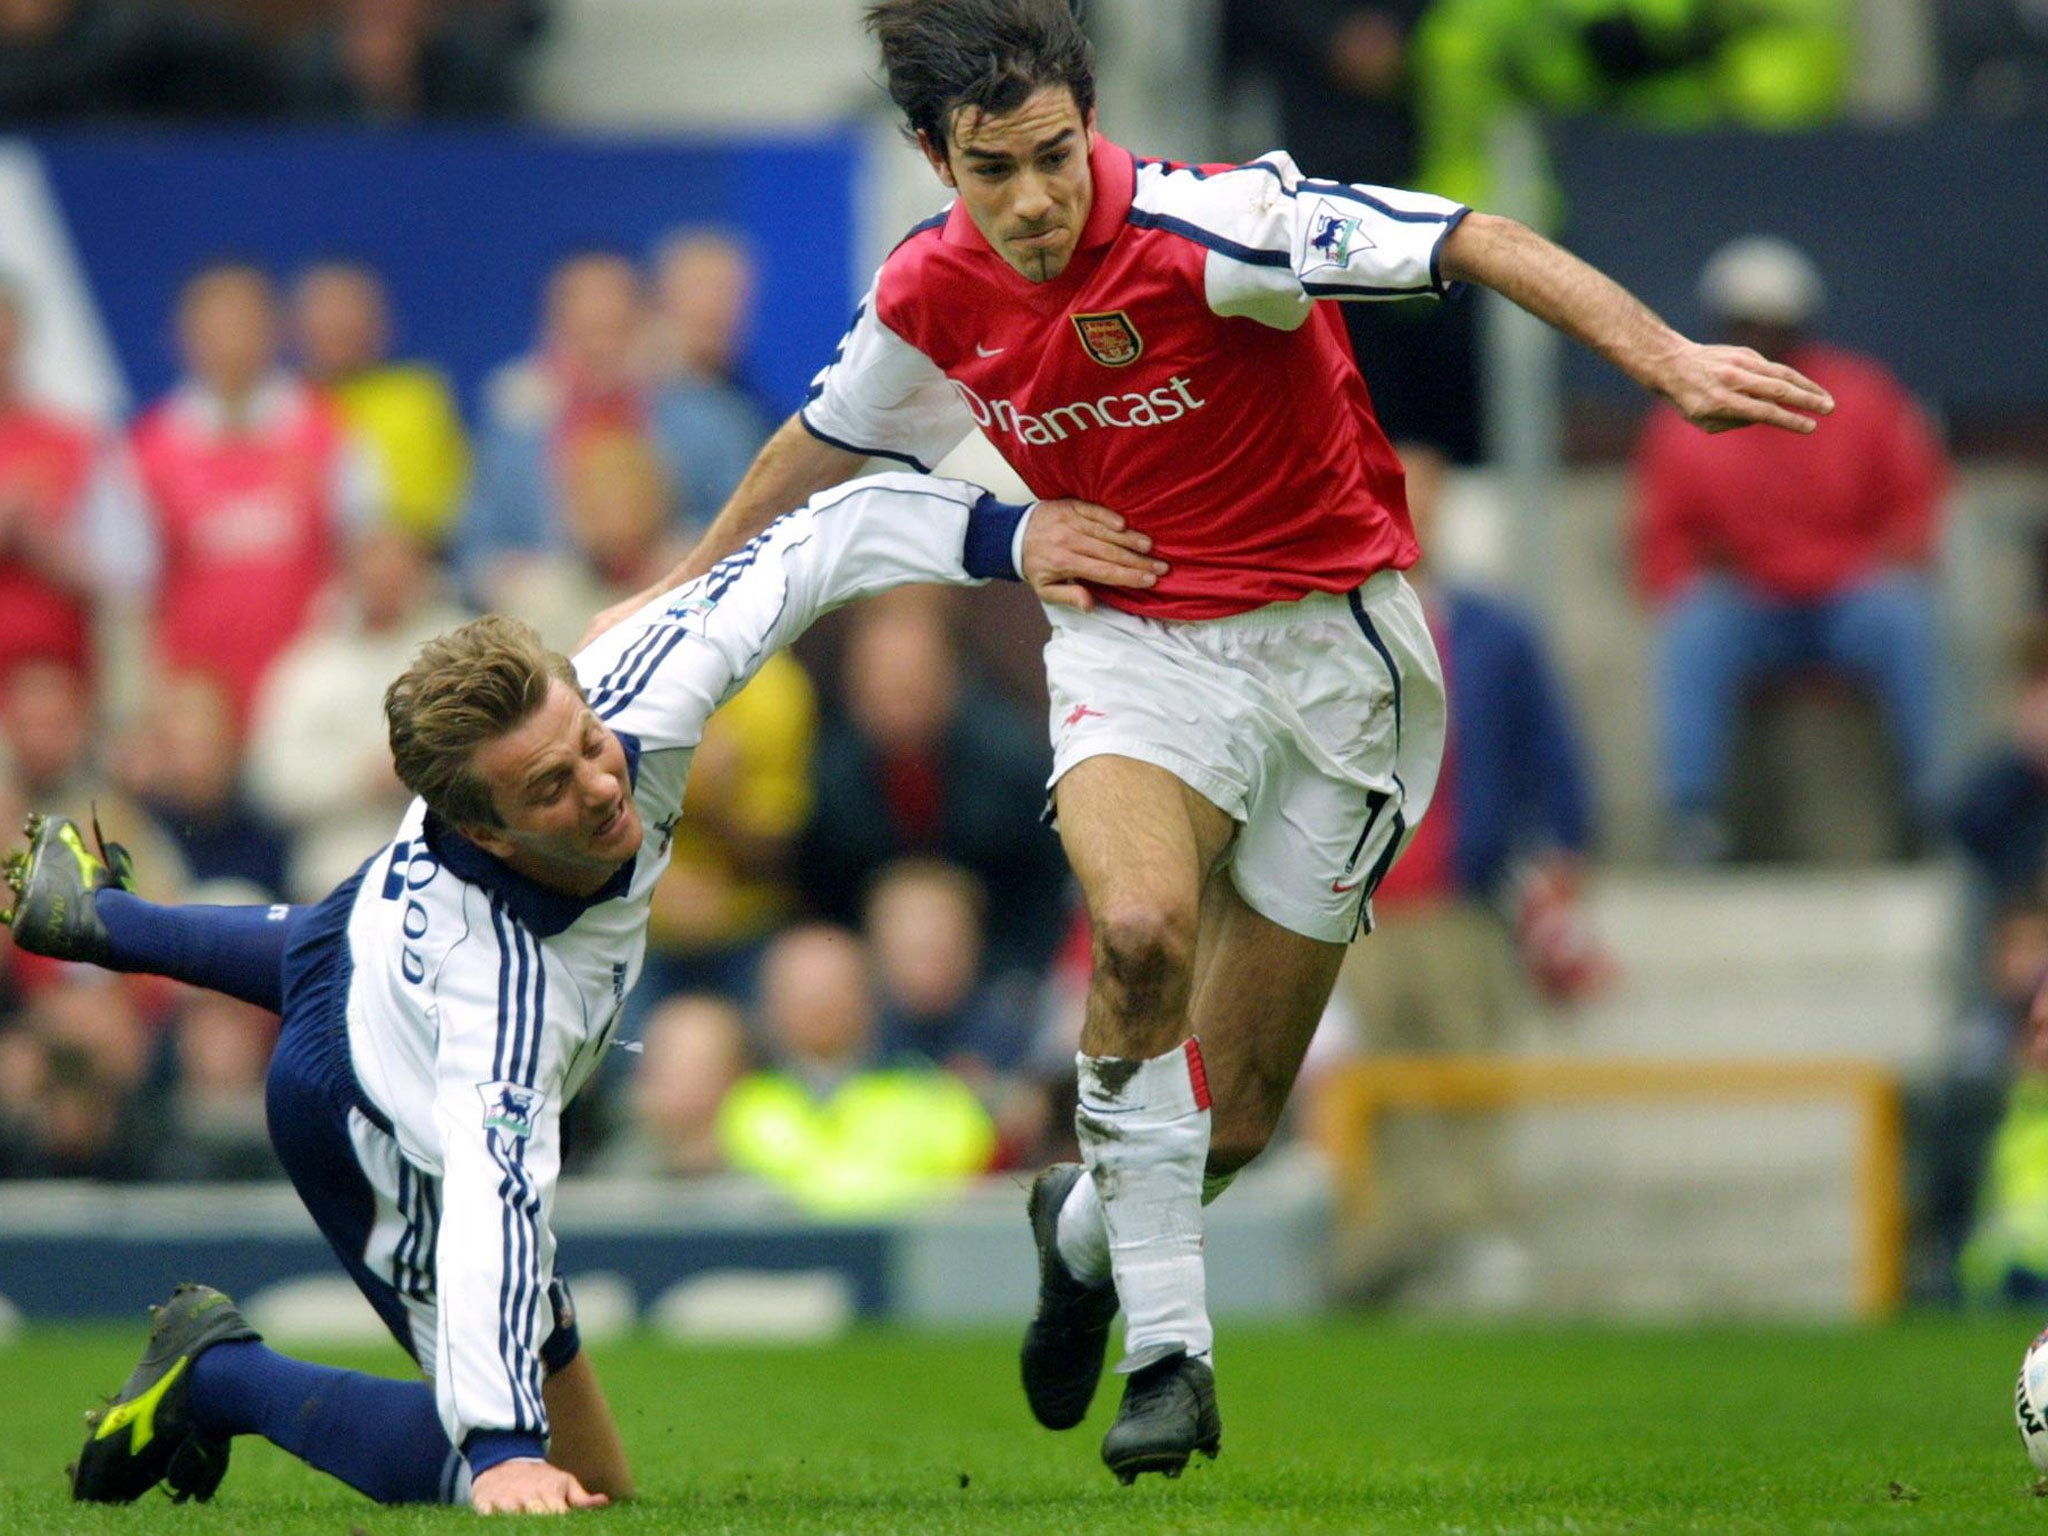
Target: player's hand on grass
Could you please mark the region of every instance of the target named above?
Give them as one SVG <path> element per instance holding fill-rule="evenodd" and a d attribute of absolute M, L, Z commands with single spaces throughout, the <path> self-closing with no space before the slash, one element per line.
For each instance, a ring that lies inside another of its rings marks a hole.
<path fill-rule="evenodd" d="M 1151 537 L 1128 527 L 1121 515 L 1096 504 L 1070 499 L 1037 501 L 1026 525 L 1022 553 L 1022 575 L 1042 601 L 1086 611 L 1094 608 L 1095 598 L 1086 584 L 1144 588 L 1152 587 L 1169 566 L 1150 555 Z"/>
<path fill-rule="evenodd" d="M 1689 421 L 1711 434 L 1757 423 L 1808 434 L 1818 426 L 1816 418 L 1831 413 L 1835 402 L 1823 388 L 1794 369 L 1743 346 L 1687 344 L 1674 358 L 1663 392 Z"/>
<path fill-rule="evenodd" d="M 545 1461 L 521 1458 L 499 1463 L 473 1478 L 471 1501 L 478 1514 L 550 1514 L 605 1507 L 610 1501 L 606 1495 L 590 1493 L 573 1474 Z"/>

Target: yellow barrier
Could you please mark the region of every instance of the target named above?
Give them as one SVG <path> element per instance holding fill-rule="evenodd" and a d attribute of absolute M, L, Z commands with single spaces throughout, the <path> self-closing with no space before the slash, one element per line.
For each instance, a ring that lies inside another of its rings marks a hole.
<path fill-rule="evenodd" d="M 1756 1103 L 1845 1101 L 1857 1111 L 1854 1185 L 1858 1216 L 1855 1310 L 1871 1320 L 1892 1314 L 1902 1301 L 1904 1282 L 1903 1131 L 1900 1092 L 1894 1074 L 1878 1064 L 1851 1059 L 1715 1060 L 1458 1056 L 1388 1056 L 1362 1059 L 1335 1069 L 1319 1084 L 1311 1106 L 1314 1133 L 1333 1165 L 1341 1200 L 1357 1201 L 1356 1211 L 1369 1210 L 1375 1188 L 1377 1121 L 1386 1109 L 1464 1110 L 1497 1109 L 1531 1104 L 1580 1105 L 1597 1103 L 1695 1101 Z"/>

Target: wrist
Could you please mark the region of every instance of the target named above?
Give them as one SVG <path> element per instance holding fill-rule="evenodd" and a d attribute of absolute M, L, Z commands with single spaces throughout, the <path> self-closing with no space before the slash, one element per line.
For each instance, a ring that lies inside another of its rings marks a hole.
<path fill-rule="evenodd" d="M 961 559 L 967 575 L 975 579 L 1022 580 L 1022 539 L 1032 504 L 1013 504 L 1000 501 L 991 493 L 985 493 L 969 511 Z"/>
<path fill-rule="evenodd" d="M 546 1461 L 546 1447 L 544 1439 L 528 1431 L 479 1429 L 470 1433 L 463 1441 L 463 1453 L 470 1466 L 472 1478 L 479 1476 L 497 1466 L 518 1460 Z"/>

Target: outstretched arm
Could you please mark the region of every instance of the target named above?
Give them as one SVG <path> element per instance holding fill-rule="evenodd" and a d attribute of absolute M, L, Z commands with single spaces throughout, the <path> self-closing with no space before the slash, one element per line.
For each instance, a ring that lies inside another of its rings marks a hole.
<path fill-rule="evenodd" d="M 1027 579 L 1042 598 L 1083 607 L 1093 599 L 1081 583 L 1149 588 L 1165 567 L 1147 553 L 1151 542 L 1108 509 L 1070 499 L 1006 505 L 971 483 L 898 472 L 865 478 L 819 494 L 698 576 L 654 601 L 580 650 L 575 658 L 591 707 L 603 721 L 633 733 L 648 748 L 695 747 L 711 711 L 750 679 L 769 655 L 793 642 L 818 616 L 863 597 L 911 583 L 977 584 L 992 578 Z"/>
<path fill-rule="evenodd" d="M 1440 266 L 1445 277 L 1487 286 L 1603 356 L 1644 387 L 1666 398 L 1689 420 L 1709 433 L 1757 423 L 1803 433 L 1814 431 L 1817 417 L 1833 410 L 1833 400 L 1825 390 L 1795 370 L 1746 348 L 1695 343 L 1676 332 L 1624 288 L 1579 258 L 1514 220 L 1474 212 L 1462 220 L 1443 243 Z"/>
<path fill-rule="evenodd" d="M 750 541 L 778 517 L 805 503 L 810 497 L 852 477 L 866 461 L 864 456 L 827 443 L 807 430 L 799 416 L 792 416 L 770 437 L 720 513 L 689 553 L 665 576 L 646 589 L 596 615 L 583 637 L 579 650 L 659 596 L 703 575 L 711 566 Z"/>

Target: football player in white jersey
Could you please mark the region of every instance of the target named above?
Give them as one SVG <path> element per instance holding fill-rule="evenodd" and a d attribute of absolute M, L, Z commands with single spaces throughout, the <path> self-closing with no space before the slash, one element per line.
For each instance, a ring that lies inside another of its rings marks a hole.
<path fill-rule="evenodd" d="M 909 233 L 884 263 L 842 346 L 672 580 L 687 580 L 771 519 L 880 453 L 922 467 L 980 426 L 1033 491 L 1115 505 L 1169 568 L 1154 588 L 1104 591 L 1095 611 L 1055 614 L 1047 658 L 1058 826 L 1093 921 L 1095 966 L 1080 1045 L 1077 1131 L 1087 1166 L 1047 1169 L 1030 1196 L 1042 1286 L 1021 1362 L 1031 1411 L 1049 1428 L 1077 1425 L 1097 1387 L 1114 1312 L 1124 1310 L 1124 1400 L 1101 1455 L 1120 1480 L 1180 1468 L 1221 1443 L 1202 1270 L 1202 1208 L 1272 1135 L 1350 939 L 1370 925 L 1370 896 L 1429 805 L 1446 719 L 1441 674 L 1418 603 L 1399 573 L 1417 557 L 1395 461 L 1329 299 L 1372 300 L 1482 283 L 1584 342 L 1708 431 L 1757 423 L 1808 433 L 1833 402 L 1806 377 L 1746 349 L 1698 345 L 1675 332 L 1617 284 L 1523 226 L 1422 193 L 1317 181 L 1280 152 L 1242 166 L 1187 166 L 1136 156 L 1097 133 L 1092 52 L 1068 0 L 880 0 L 867 10 L 893 100 L 954 205 Z"/>
<path fill-rule="evenodd" d="M 208 985 L 283 1015 L 266 1087 L 269 1130 L 280 1160 L 336 1256 L 427 1379 L 403 1383 L 304 1363 L 270 1351 L 220 1291 L 183 1285 L 157 1313 L 147 1352 L 110 1406 L 96 1414 L 72 1481 L 78 1499 L 127 1503 L 162 1481 L 176 1498 L 209 1498 L 224 1475 L 233 1436 L 256 1433 L 381 1502 L 470 1502 L 480 1513 L 595 1508 L 632 1492 L 626 1458 L 556 1271 L 552 1221 L 562 1108 L 597 1068 L 643 961 L 651 890 L 664 870 L 690 759 L 710 713 L 823 611 L 907 581 L 970 583 L 1027 569 L 1049 589 L 1071 580 L 1148 583 L 1154 565 L 1109 512 L 1075 503 L 1009 506 L 961 482 L 892 474 L 819 496 L 675 595 L 661 599 L 569 662 L 518 620 L 487 616 L 428 643 L 385 695 L 397 773 L 417 797 L 392 840 L 315 907 L 160 907 L 132 895 L 118 848 L 90 849 L 72 821 L 32 817 L 29 849 L 9 860 L 14 939 L 28 951 Z"/>

